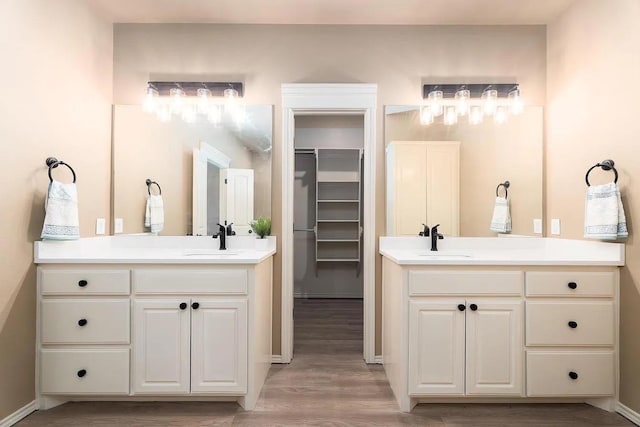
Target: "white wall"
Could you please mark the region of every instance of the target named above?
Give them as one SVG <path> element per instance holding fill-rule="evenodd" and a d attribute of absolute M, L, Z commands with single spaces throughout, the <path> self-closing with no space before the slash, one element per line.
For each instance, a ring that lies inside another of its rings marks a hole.
<path fill-rule="evenodd" d="M 548 225 L 551 218 L 560 218 L 563 238 L 583 238 L 585 173 L 589 167 L 605 159 L 613 159 L 620 174 L 619 180 L 630 233 L 626 248 L 626 265 L 621 272 L 621 352 L 620 401 L 640 413 L 640 342 L 638 331 L 640 324 L 640 246 L 638 242 L 636 225 L 640 223 L 639 183 L 640 179 L 640 128 L 638 101 L 640 97 L 640 0 L 582 0 L 577 2 L 556 21 L 548 26 L 548 91 L 546 166 L 546 216 Z M 589 179 L 596 183 L 611 180 L 611 172 L 593 171 Z"/>
<path fill-rule="evenodd" d="M 73 166 L 77 174 L 79 196 L 81 236 L 93 236 L 96 217 L 110 218 L 110 114 L 112 91 L 112 25 L 98 18 L 83 0 L 5 0 L 0 3 L 0 79 L 2 83 L 0 141 L 2 164 L 0 171 L 1 192 L 0 253 L 0 380 L 0 420 L 34 399 L 35 305 L 36 276 L 33 261 L 33 241 L 39 239 L 44 215 L 44 199 L 48 181 L 45 157 L 55 156 Z M 69 175 L 60 168 L 54 171 L 56 178 L 65 181 Z"/>

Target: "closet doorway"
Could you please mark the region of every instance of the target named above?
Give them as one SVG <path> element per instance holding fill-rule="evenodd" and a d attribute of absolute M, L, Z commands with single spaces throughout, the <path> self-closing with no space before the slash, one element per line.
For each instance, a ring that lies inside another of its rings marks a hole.
<path fill-rule="evenodd" d="M 375 173 L 375 126 L 376 84 L 292 84 L 282 86 L 283 102 L 283 146 L 282 301 L 282 338 L 281 358 L 274 357 L 274 361 L 289 363 L 293 357 L 294 339 L 294 303 L 298 297 L 297 307 L 317 313 L 327 308 L 326 316 L 331 316 L 331 310 L 342 311 L 346 306 L 352 318 L 354 311 L 362 320 L 363 359 L 368 363 L 374 363 L 375 326 L 375 195 L 373 190 Z"/>

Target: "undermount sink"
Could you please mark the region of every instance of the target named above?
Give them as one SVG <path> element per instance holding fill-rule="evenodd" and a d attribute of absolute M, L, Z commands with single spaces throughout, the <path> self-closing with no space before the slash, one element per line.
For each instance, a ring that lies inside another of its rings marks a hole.
<path fill-rule="evenodd" d="M 472 256 L 471 253 L 447 251 L 427 251 L 425 252 L 418 252 L 417 255 L 422 257 L 441 258 L 469 258 Z"/>
<path fill-rule="evenodd" d="M 217 250 L 213 249 L 211 250 L 185 250 L 183 253 L 184 256 L 228 256 L 239 255 L 241 251 L 233 250 Z"/>

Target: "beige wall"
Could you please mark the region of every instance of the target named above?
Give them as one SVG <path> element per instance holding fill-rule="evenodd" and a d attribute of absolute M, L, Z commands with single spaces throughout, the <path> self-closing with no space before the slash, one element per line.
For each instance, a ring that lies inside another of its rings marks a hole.
<path fill-rule="evenodd" d="M 0 292 L 0 420 L 34 399 L 35 305 L 36 276 L 33 261 L 33 241 L 39 239 L 44 216 L 44 198 L 48 183 L 44 158 L 55 155 L 73 166 L 78 176 L 81 236 L 94 235 L 96 217 L 110 218 L 110 108 L 112 92 L 112 26 L 96 17 L 82 0 L 7 0 L 0 2 L 0 55 L 3 59 L 0 77 L 2 81 L 0 143 L 3 162 L 0 171 L 0 182 L 4 183 L 0 200 L 1 223 Z M 56 177 L 64 181 L 68 176 L 61 168 L 55 171 Z"/>
<path fill-rule="evenodd" d="M 421 98 L 422 80 L 436 81 L 440 80 L 474 82 L 499 79 L 520 82 L 529 102 L 537 106 L 545 103 L 546 77 L 546 32 L 544 26 L 487 26 L 483 27 L 439 26 L 313 26 L 150 24 L 121 24 L 114 28 L 114 102 L 118 104 L 139 103 L 148 80 L 178 79 L 237 80 L 245 82 L 246 102 L 252 103 L 275 104 L 272 191 L 273 233 L 280 237 L 281 225 L 281 83 L 361 82 L 378 84 L 376 210 L 376 235 L 384 235 L 384 177 L 383 106 L 391 104 L 417 104 Z M 280 349 L 280 298 L 281 258 L 277 254 L 274 265 L 274 350 Z M 380 313 L 380 257 L 377 261 L 377 309 Z M 375 352 L 380 353 L 379 332 Z M 380 316 L 377 316 L 377 330 L 380 331 Z"/>
<path fill-rule="evenodd" d="M 546 166 L 547 225 L 551 218 L 560 218 L 563 238 L 581 238 L 584 215 L 585 171 L 599 161 L 610 158 L 614 160 L 620 175 L 619 181 L 631 236 L 626 243 L 626 264 L 621 273 L 621 378 L 620 401 L 636 411 L 640 411 L 640 340 L 638 334 L 640 323 L 640 243 L 636 241 L 635 226 L 640 223 L 640 204 L 638 186 L 640 179 L 640 123 L 637 102 L 640 97 L 640 86 L 636 83 L 640 72 L 640 3 L 636 0 L 583 0 L 577 3 L 548 27 L 548 92 Z M 592 183 L 611 179 L 611 173 L 597 171 L 590 175 Z"/>

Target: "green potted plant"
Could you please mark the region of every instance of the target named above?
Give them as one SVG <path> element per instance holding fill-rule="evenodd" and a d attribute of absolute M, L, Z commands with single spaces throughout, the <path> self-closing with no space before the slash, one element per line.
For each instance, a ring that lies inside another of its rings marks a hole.
<path fill-rule="evenodd" d="M 256 242 L 256 250 L 267 250 L 268 246 L 268 239 L 264 238 L 271 234 L 271 219 L 268 217 L 259 217 L 259 218 L 251 222 L 250 225 L 253 231 L 257 235 Z"/>

